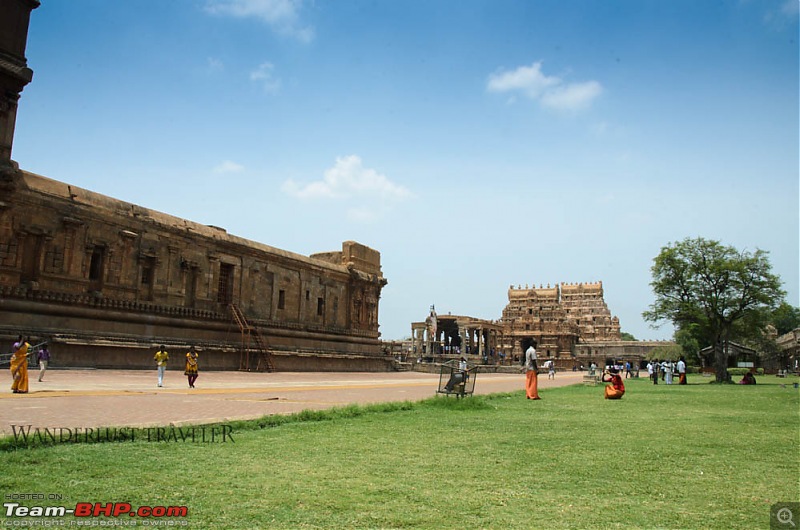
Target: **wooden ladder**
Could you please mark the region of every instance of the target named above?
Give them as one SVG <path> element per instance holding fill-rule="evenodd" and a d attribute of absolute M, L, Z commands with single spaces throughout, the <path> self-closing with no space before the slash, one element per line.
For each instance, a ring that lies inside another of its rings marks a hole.
<path fill-rule="evenodd" d="M 271 372 L 275 371 L 274 365 L 267 341 L 259 332 L 257 328 L 249 323 L 239 307 L 232 303 L 228 305 L 234 320 L 238 326 L 242 334 L 242 347 L 240 361 L 240 370 L 247 371 L 251 371 L 250 362 L 250 350 L 251 340 L 258 353 L 256 371 L 265 372 Z"/>

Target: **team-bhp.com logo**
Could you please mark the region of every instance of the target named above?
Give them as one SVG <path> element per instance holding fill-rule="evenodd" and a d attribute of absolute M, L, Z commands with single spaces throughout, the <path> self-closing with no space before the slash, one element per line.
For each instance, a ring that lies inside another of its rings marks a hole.
<path fill-rule="evenodd" d="M 73 509 L 65 506 L 23 506 L 15 502 L 6 502 L 3 504 L 6 517 L 63 517 L 69 515 L 80 518 L 114 517 L 118 518 L 126 515 L 131 517 L 172 518 L 186 517 L 188 513 L 188 506 L 142 506 L 135 508 L 129 503 L 96 503 L 78 502 Z"/>

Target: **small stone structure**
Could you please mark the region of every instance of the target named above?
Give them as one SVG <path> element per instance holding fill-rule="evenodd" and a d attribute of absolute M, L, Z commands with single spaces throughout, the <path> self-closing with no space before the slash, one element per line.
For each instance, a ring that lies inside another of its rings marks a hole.
<path fill-rule="evenodd" d="M 492 360 L 497 357 L 500 345 L 503 341 L 503 327 L 494 321 L 459 315 L 437 315 L 433 306 L 426 321 L 412 323 L 411 358 L 434 360 L 463 355 L 479 359 L 487 358 Z"/>

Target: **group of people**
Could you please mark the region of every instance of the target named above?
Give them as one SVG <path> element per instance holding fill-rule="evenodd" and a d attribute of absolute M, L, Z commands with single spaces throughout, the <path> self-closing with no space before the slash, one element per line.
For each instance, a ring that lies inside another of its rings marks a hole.
<path fill-rule="evenodd" d="M 35 353 L 39 366 L 38 382 L 42 382 L 51 357 L 47 341 L 32 347 L 29 338 L 23 339 L 21 334 L 13 345 L 10 360 L 10 370 L 12 378 L 12 384 L 11 389 L 13 393 L 29 393 L 29 375 L 28 371 L 29 357 Z M 195 382 L 198 377 L 198 354 L 195 347 L 191 346 L 190 351 L 185 354 L 185 369 L 184 373 L 188 379 L 189 388 L 195 388 Z M 162 344 L 154 356 L 158 372 L 158 387 L 162 387 L 169 356 L 165 346 Z"/>
<path fill-rule="evenodd" d="M 538 391 L 538 371 L 537 356 L 535 347 L 532 343 L 527 349 L 525 353 L 525 361 L 524 365 L 526 372 L 526 381 L 525 386 L 527 399 L 536 400 L 541 400 Z M 602 381 L 610 384 L 605 387 L 605 399 L 621 399 L 625 392 L 625 387 L 617 367 L 609 367 L 603 372 Z M 548 370 L 548 379 L 554 379 L 555 375 L 555 368 L 552 360 L 545 361 L 545 366 Z M 594 362 L 592 363 L 592 372 L 595 368 Z"/>
<path fill-rule="evenodd" d="M 12 346 L 12 353 L 10 359 L 10 370 L 12 378 L 12 384 L 11 389 L 13 393 L 28 393 L 29 389 L 29 376 L 28 372 L 29 356 L 36 353 L 40 370 L 38 378 L 38 382 L 42 382 L 50 360 L 50 353 L 48 348 L 48 344 L 44 342 L 34 347 L 30 346 L 30 338 L 23 339 L 21 334 Z"/>
<path fill-rule="evenodd" d="M 680 356 L 679 360 L 675 363 L 671 360 L 666 360 L 660 361 L 657 359 L 648 362 L 647 367 L 649 377 L 654 384 L 658 384 L 659 377 L 663 380 L 665 384 L 672 385 L 674 374 L 678 374 L 678 384 L 683 385 L 687 385 L 686 372 L 686 364 L 684 356 Z"/>
<path fill-rule="evenodd" d="M 199 364 L 198 359 L 199 356 L 195 346 L 191 346 L 190 351 L 185 354 L 185 368 L 184 373 L 187 377 L 189 388 L 195 388 L 195 383 L 198 377 Z M 162 387 L 164 377 L 169 359 L 169 355 L 164 344 L 162 344 L 154 356 L 154 360 L 157 366 L 158 380 L 158 387 Z"/>

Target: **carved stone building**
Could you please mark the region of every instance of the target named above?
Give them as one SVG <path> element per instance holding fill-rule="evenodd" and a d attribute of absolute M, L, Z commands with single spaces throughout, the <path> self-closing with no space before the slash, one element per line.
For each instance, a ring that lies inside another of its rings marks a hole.
<path fill-rule="evenodd" d="M 459 315 L 437 315 L 432 306 L 431 312 L 425 321 L 412 323 L 411 352 L 412 357 L 421 358 L 428 358 L 465 355 L 480 358 L 490 358 L 494 359 L 503 340 L 503 328 L 498 322 Z"/>
<path fill-rule="evenodd" d="M 508 291 L 509 304 L 503 309 L 501 320 L 488 320 L 456 315 L 437 315 L 433 309 L 425 321 L 412 323 L 411 347 L 414 357 L 437 358 L 465 354 L 477 363 L 486 357 L 490 364 L 506 362 L 519 358 L 533 342 L 540 358 L 552 358 L 560 369 L 570 369 L 595 362 L 600 366 L 610 358 L 636 363 L 655 347 L 664 346 L 663 342 L 622 341 L 619 319 L 611 314 L 604 299 L 602 282 L 592 283 L 561 283 L 554 286 L 510 287 Z"/>
<path fill-rule="evenodd" d="M 510 287 L 508 293 L 509 303 L 503 311 L 501 320 L 505 333 L 505 348 L 514 356 L 520 355 L 534 341 L 539 356 L 570 359 L 577 354 L 576 345 L 585 342 L 600 342 L 619 341 L 621 337 L 619 319 L 611 314 L 604 300 L 602 282 L 570 284 L 565 283 L 544 287 Z"/>
<path fill-rule="evenodd" d="M 8 344 L 20 334 L 50 341 L 57 365 L 108 367 L 153 367 L 152 354 L 161 343 L 180 357 L 191 344 L 201 349 L 204 369 L 293 370 L 381 370 L 389 368 L 379 340 L 378 309 L 381 291 L 386 282 L 382 275 L 379 252 L 356 242 L 343 242 L 341 250 L 304 256 L 231 235 L 223 229 L 195 223 L 20 170 L 10 157 L 19 94 L 32 77 L 24 56 L 30 12 L 40 4 L 35 0 L 3 0 L 0 10 L 0 158 L 0 339 Z"/>
<path fill-rule="evenodd" d="M 271 352 L 276 369 L 324 368 L 319 359 L 310 364 L 299 357 L 326 355 L 329 368 L 347 369 L 347 356 L 379 357 L 378 303 L 385 280 L 382 275 L 379 252 L 354 242 L 344 242 L 341 251 L 303 256 L 230 235 L 224 229 L 197 224 L 23 171 L 2 186 L 3 201 L 0 205 L 0 335 L 30 334 L 53 341 L 59 362 L 72 365 L 149 367 L 152 348 L 160 343 L 180 349 L 195 343 L 205 351 L 204 367 L 226 369 L 255 369 L 261 360 L 236 354 L 243 348 L 258 356 L 263 349 Z M 352 369 L 367 369 L 364 359 Z"/>

